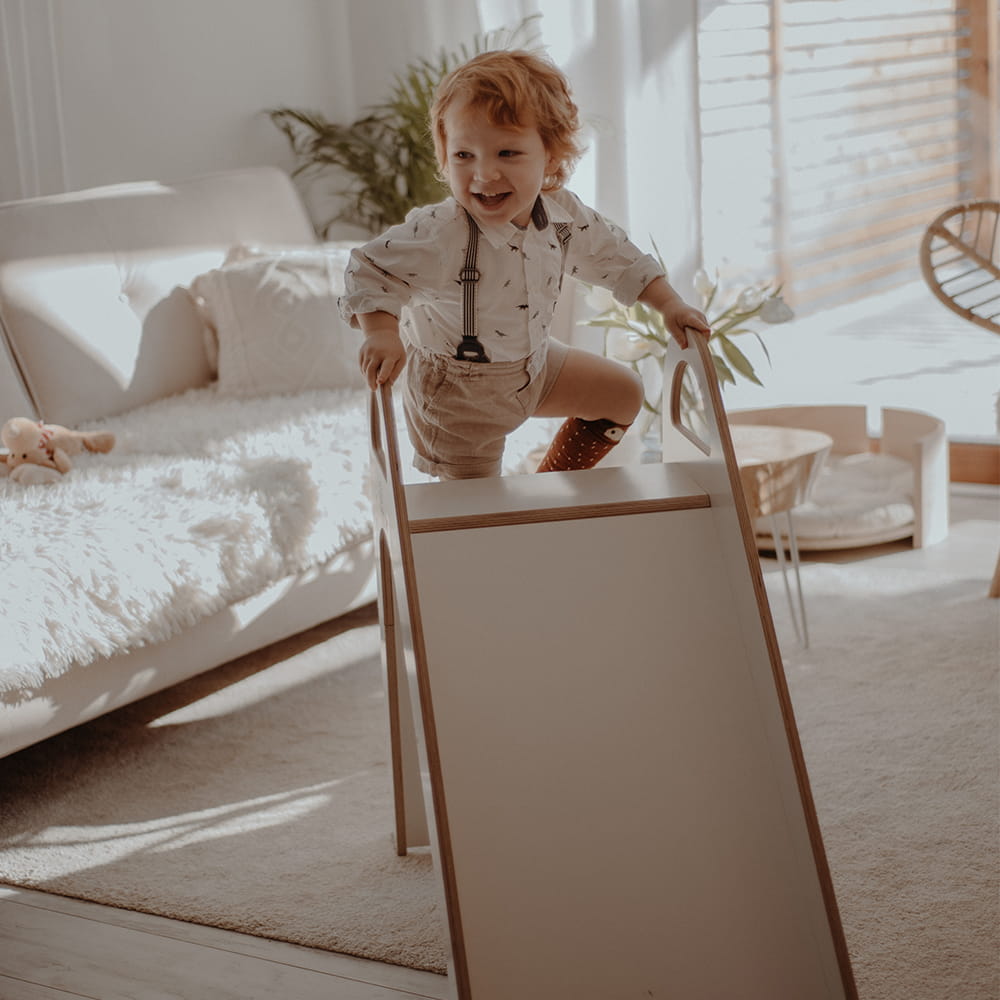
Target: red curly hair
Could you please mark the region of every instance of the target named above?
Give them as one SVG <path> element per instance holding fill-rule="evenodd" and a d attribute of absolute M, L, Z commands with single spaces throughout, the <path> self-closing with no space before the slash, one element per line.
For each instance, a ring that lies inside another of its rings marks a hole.
<path fill-rule="evenodd" d="M 545 178 L 543 190 L 550 191 L 563 187 L 583 151 L 578 141 L 580 126 L 578 110 L 572 98 L 568 82 L 561 70 L 545 57 L 523 50 L 500 50 L 480 54 L 447 74 L 438 86 L 431 112 L 431 125 L 435 151 L 441 172 L 446 170 L 446 134 L 443 115 L 454 104 L 464 102 L 483 111 L 492 126 L 521 127 L 532 125 L 537 128 L 547 153 L 558 164 L 553 173 Z"/>

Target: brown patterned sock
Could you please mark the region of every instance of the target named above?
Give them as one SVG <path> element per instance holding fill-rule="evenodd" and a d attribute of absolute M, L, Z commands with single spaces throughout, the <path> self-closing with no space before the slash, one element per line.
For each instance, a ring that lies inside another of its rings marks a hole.
<path fill-rule="evenodd" d="M 621 425 L 607 419 L 600 419 L 588 421 L 574 416 L 566 420 L 557 432 L 546 454 L 536 471 L 541 472 L 589 469 L 598 463 L 622 438 L 629 425 Z"/>

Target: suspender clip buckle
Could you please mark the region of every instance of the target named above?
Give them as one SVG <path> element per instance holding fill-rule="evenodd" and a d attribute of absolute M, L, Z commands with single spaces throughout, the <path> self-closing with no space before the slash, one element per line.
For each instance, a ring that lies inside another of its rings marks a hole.
<path fill-rule="evenodd" d="M 485 351 L 482 345 L 477 338 L 469 336 L 463 336 L 462 342 L 458 346 L 455 356 L 456 360 L 469 362 L 488 363 L 490 360 Z"/>

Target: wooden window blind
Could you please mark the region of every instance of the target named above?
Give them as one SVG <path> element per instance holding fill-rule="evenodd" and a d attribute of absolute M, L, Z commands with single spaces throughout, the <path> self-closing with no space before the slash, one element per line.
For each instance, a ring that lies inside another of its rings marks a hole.
<path fill-rule="evenodd" d="M 919 278 L 918 248 L 924 228 L 936 214 L 957 201 L 995 196 L 997 148 L 996 38 L 997 0 L 698 0 L 700 121 L 703 154 L 702 215 L 705 260 L 734 281 L 780 276 L 788 299 L 801 313 L 860 298 Z"/>

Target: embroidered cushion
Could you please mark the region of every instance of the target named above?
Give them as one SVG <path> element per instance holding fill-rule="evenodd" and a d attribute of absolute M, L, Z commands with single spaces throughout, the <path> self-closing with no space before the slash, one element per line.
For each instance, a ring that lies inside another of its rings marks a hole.
<path fill-rule="evenodd" d="M 345 245 L 329 244 L 316 248 L 261 249 L 240 245 L 231 249 L 222 266 L 197 277 L 190 286 L 207 326 L 206 351 L 218 377 L 220 393 L 243 397 L 337 388 L 362 388 L 364 383 L 357 362 L 362 333 L 347 326 L 338 314 L 337 299 L 343 288 L 343 274 L 349 251 Z"/>

